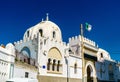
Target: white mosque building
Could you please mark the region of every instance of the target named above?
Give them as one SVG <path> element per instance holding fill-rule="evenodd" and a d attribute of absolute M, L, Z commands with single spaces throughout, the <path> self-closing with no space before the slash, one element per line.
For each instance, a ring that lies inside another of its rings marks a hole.
<path fill-rule="evenodd" d="M 39 23 L 34 26 L 28 28 L 24 34 L 23 39 L 13 43 L 15 44 L 9 43 L 5 46 L 1 46 L 0 49 L 0 82 L 4 82 L 8 79 L 13 78 L 25 78 L 38 79 L 39 82 L 90 82 L 120 82 L 120 70 L 119 63 L 115 61 L 111 58 L 109 53 L 103 49 L 99 48 L 94 41 L 91 41 L 91 40 L 84 37 L 83 40 L 84 47 L 82 48 L 81 45 L 81 39 L 82 39 L 80 35 L 70 38 L 68 43 L 63 42 L 62 37 L 62 33 L 58 25 L 57 26 L 54 22 L 50 21 L 48 16 L 47 14 L 46 20 L 43 20 Z M 81 53 L 82 49 L 83 49 L 83 54 Z"/>

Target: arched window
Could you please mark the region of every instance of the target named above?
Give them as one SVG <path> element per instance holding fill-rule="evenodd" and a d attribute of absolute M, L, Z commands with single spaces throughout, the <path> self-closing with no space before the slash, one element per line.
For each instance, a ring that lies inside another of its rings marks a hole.
<path fill-rule="evenodd" d="M 62 72 L 62 66 L 61 59 L 62 61 L 62 56 L 59 50 L 60 49 L 58 49 L 54 47 L 50 49 L 48 53 L 48 60 L 49 58 L 52 59 L 51 62 L 50 66 L 50 70 L 48 70 L 48 73 L 55 73 L 60 72 L 58 74 Z"/>
<path fill-rule="evenodd" d="M 57 37 L 56 36 L 55 31 L 53 31 L 53 38 Z"/>
<path fill-rule="evenodd" d="M 50 65 L 51 59 L 49 57 L 47 65 L 47 70 L 50 70 Z"/>
<path fill-rule="evenodd" d="M 57 70 L 58 71 L 59 71 L 60 65 L 60 61 L 58 59 Z"/>
<path fill-rule="evenodd" d="M 55 59 L 53 60 L 52 71 L 55 71 L 55 64 L 56 60 Z"/>
<path fill-rule="evenodd" d="M 74 66 L 74 72 L 76 75 L 77 71 L 77 63 L 75 63 Z"/>
<path fill-rule="evenodd" d="M 41 28 L 39 31 L 41 38 L 43 35 L 43 30 Z"/>
<path fill-rule="evenodd" d="M 26 62 L 26 59 L 24 59 L 24 62 Z"/>
<path fill-rule="evenodd" d="M 101 58 L 103 58 L 103 53 L 99 54 L 101 55 Z"/>
<path fill-rule="evenodd" d="M 109 69 L 109 80 L 114 80 L 114 77 L 113 68 L 112 64 L 109 64 L 108 71 Z"/>
<path fill-rule="evenodd" d="M 27 31 L 27 37 L 29 37 L 29 31 Z"/>

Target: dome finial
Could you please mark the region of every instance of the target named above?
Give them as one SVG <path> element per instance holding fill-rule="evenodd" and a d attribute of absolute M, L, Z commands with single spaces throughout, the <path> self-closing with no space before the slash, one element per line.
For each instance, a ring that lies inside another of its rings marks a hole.
<path fill-rule="evenodd" d="M 49 15 L 50 14 L 46 13 L 46 21 L 50 20 L 49 19 Z"/>
<path fill-rule="evenodd" d="M 42 23 L 44 21 L 43 17 L 42 19 Z"/>

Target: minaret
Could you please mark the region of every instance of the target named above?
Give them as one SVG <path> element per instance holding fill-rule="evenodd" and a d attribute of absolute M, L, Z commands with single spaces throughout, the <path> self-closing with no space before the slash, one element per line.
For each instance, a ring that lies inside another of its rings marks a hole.
<path fill-rule="evenodd" d="M 46 21 L 49 21 L 49 15 L 50 14 L 46 13 Z"/>

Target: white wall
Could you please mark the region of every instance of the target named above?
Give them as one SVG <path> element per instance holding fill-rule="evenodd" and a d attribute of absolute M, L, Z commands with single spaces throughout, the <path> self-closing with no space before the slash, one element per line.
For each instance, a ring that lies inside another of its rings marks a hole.
<path fill-rule="evenodd" d="M 46 38 L 42 38 L 42 39 L 38 41 L 41 41 L 37 43 L 43 42 L 42 43 L 41 46 L 39 43 L 38 51 L 39 49 L 38 54 L 38 63 L 40 75 L 47 76 L 52 76 L 63 77 L 67 77 L 67 73 L 66 69 L 67 65 L 66 66 L 64 56 L 68 53 L 65 53 L 65 49 L 69 48 L 68 47 L 64 42 L 58 42 L 54 39 L 48 39 L 46 40 L 46 44 L 44 44 L 44 39 Z M 47 73 L 47 67 L 48 57 L 48 53 L 51 48 L 54 48 L 52 47 L 56 47 L 60 52 L 62 56 L 62 60 L 60 61 L 62 65 L 62 73 L 60 74 L 51 73 Z M 46 67 L 44 70 L 42 67 L 44 64 Z M 45 51 L 45 55 L 44 53 Z"/>
<path fill-rule="evenodd" d="M 4 48 L 0 47 L 0 82 L 4 82 L 11 77 L 12 74 L 10 74 L 10 67 L 13 62 L 14 64 L 14 54 L 13 54 L 8 50 Z"/>
<path fill-rule="evenodd" d="M 82 79 L 82 59 L 78 57 L 74 56 L 70 56 L 69 59 L 69 77 L 71 78 L 75 78 Z M 74 73 L 74 66 L 75 62 L 77 65 L 77 73 Z"/>
<path fill-rule="evenodd" d="M 25 72 L 26 72 L 30 73 L 28 74 L 28 78 L 32 78 L 36 79 L 37 77 L 37 72 L 33 71 L 34 70 L 29 70 L 22 67 L 15 66 L 14 69 L 14 74 L 13 78 L 25 78 Z"/>

